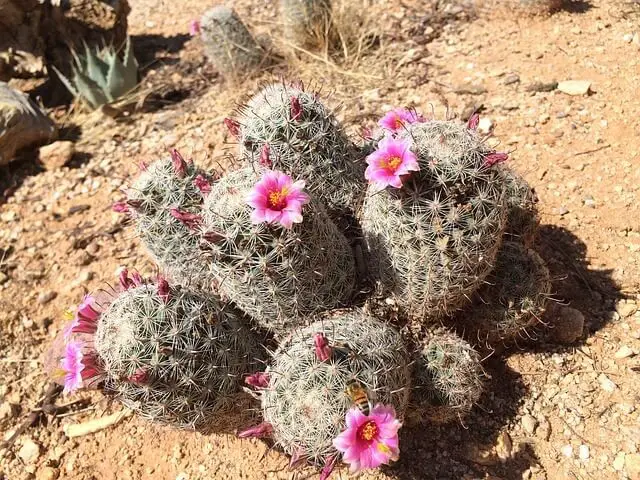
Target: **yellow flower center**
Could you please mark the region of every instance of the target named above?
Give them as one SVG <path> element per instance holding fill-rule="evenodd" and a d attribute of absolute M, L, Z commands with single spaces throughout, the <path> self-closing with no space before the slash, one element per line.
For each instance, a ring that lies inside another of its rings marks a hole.
<path fill-rule="evenodd" d="M 287 203 L 287 196 L 289 192 L 286 187 L 282 187 L 281 190 L 271 191 L 268 196 L 268 207 L 273 210 L 281 210 L 285 208 Z"/>
<path fill-rule="evenodd" d="M 359 428 L 358 433 L 360 439 L 369 442 L 373 440 L 377 436 L 379 429 L 377 425 L 374 421 L 370 420 Z"/>
<path fill-rule="evenodd" d="M 386 169 L 387 170 L 391 173 L 395 173 L 398 168 L 402 162 L 402 158 L 401 158 L 397 156 L 393 156 L 383 160 L 381 163 L 382 168 Z"/>
<path fill-rule="evenodd" d="M 404 126 L 404 124 L 401 118 L 397 116 L 394 119 L 394 129 L 398 130 Z"/>

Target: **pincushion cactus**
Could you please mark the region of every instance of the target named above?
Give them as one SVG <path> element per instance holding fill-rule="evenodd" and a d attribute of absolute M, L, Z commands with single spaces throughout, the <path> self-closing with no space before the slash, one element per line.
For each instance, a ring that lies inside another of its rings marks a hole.
<path fill-rule="evenodd" d="M 521 336 L 526 336 L 526 331 L 540 322 L 551 294 L 551 285 L 549 272 L 544 262 L 537 253 L 517 242 L 504 242 L 498 254 L 495 268 L 486 280 L 486 284 L 475 293 L 473 303 L 456 318 L 455 322 L 458 326 L 472 342 L 478 342 L 479 346 L 495 347 Z"/>
<path fill-rule="evenodd" d="M 411 395 L 411 410 L 414 420 L 444 423 L 462 419 L 472 408 L 479 399 L 483 389 L 483 371 L 479 354 L 465 341 L 456 335 L 442 328 L 436 328 L 427 332 L 420 345 L 413 369 L 413 389 Z"/>
<path fill-rule="evenodd" d="M 331 24 L 331 0 L 280 0 L 280 7 L 281 14 L 284 25 L 284 31 L 286 39 L 296 46 L 311 48 L 325 47 L 329 37 Z"/>
<path fill-rule="evenodd" d="M 229 417 L 247 397 L 240 390 L 241 378 L 252 369 L 259 352 L 255 336 L 248 328 L 242 315 L 212 295 L 203 296 L 178 287 L 170 287 L 163 278 L 155 285 L 143 283 L 138 276 L 131 280 L 125 270 L 120 279 L 124 290 L 102 303 L 86 297 L 72 324 L 65 329 L 64 340 L 66 345 L 61 364 L 65 372 L 64 384 L 67 391 L 79 388 L 85 381 L 98 379 L 105 392 L 115 397 L 145 418 L 174 426 L 209 431 L 229 431 L 242 416 Z"/>
<path fill-rule="evenodd" d="M 224 76 L 236 76 L 248 73 L 266 63 L 267 59 L 267 53 L 257 42 L 235 11 L 227 6 L 219 5 L 207 11 L 200 20 L 197 30 L 201 35 L 207 57 Z"/>
<path fill-rule="evenodd" d="M 368 157 L 367 177 L 371 182 L 361 215 L 362 227 L 370 255 L 370 270 L 377 280 L 379 293 L 390 296 L 395 304 L 410 317 L 422 322 L 427 317 L 442 317 L 462 307 L 492 269 L 505 226 L 506 212 L 503 183 L 498 170 L 490 166 L 505 157 L 490 150 L 472 128 L 453 121 L 434 121 L 402 124 L 393 137 L 387 137 L 380 142 L 377 150 Z"/>
<path fill-rule="evenodd" d="M 248 159 L 255 165 L 265 164 L 297 178 L 305 178 L 311 193 L 318 198 L 330 212 L 350 210 L 359 204 L 364 192 L 364 164 L 332 112 L 320 102 L 317 95 L 287 84 L 273 84 L 264 88 L 241 108 L 238 121 L 241 156 Z"/>
<path fill-rule="evenodd" d="M 508 208 L 507 225 L 505 232 L 505 236 L 506 240 L 522 242 L 525 246 L 529 247 L 533 244 L 540 221 L 537 208 L 538 197 L 532 187 L 527 183 L 525 179 L 509 168 L 503 167 L 501 171 L 506 187 L 506 204 Z"/>
<path fill-rule="evenodd" d="M 250 167 L 227 174 L 215 184 L 204 205 L 202 230 L 203 240 L 201 247 L 213 279 L 217 282 L 220 293 L 226 296 L 264 327 L 280 335 L 286 334 L 291 328 L 301 324 L 305 316 L 344 305 L 350 298 L 355 284 L 355 269 L 352 251 L 345 238 L 313 197 L 302 208 L 302 201 L 296 198 L 292 202 L 299 213 L 291 212 L 292 217 L 279 217 L 283 212 L 265 211 L 268 206 L 259 207 L 256 189 L 266 188 L 258 175 Z M 264 192 L 264 202 L 276 201 L 274 208 L 289 210 L 286 203 L 294 185 L 283 183 L 277 191 Z"/>
<path fill-rule="evenodd" d="M 323 465 L 338 453 L 332 443 L 345 427 L 345 413 L 355 405 L 345 391 L 350 382 L 357 381 L 366 392 L 371 405 L 382 404 L 393 406 L 398 417 L 402 419 L 408 398 L 410 378 L 407 352 L 401 337 L 394 328 L 358 311 L 344 311 L 324 317 L 306 328 L 295 331 L 281 343 L 266 371 L 268 383 L 261 391 L 263 417 L 272 430 L 273 438 L 286 453 L 314 464 Z"/>
<path fill-rule="evenodd" d="M 177 282 L 207 289 L 204 267 L 197 263 L 199 256 L 199 225 L 203 199 L 211 189 L 212 178 L 190 162 L 186 162 L 178 152 L 173 150 L 170 158 L 165 158 L 143 167 L 142 173 L 129 190 L 127 201 L 115 204 L 114 209 L 132 214 L 136 230 L 147 250 L 169 278 Z"/>

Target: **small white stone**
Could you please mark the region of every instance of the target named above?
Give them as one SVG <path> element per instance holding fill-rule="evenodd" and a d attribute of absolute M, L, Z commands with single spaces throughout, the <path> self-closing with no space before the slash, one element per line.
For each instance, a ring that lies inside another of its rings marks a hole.
<path fill-rule="evenodd" d="M 562 92 L 569 95 L 574 96 L 584 95 L 588 93 L 590 89 L 591 85 L 591 81 L 581 80 L 566 80 L 558 83 L 557 89 Z"/>
<path fill-rule="evenodd" d="M 634 35 L 630 33 L 628 33 L 623 36 L 623 41 L 627 43 L 631 43 Z"/>
<path fill-rule="evenodd" d="M 618 452 L 613 462 L 613 466 L 614 470 L 618 471 L 622 471 L 624 469 L 625 459 L 625 452 Z"/>
<path fill-rule="evenodd" d="M 624 359 L 632 356 L 636 353 L 628 346 L 624 345 L 614 354 L 615 359 Z"/>
<path fill-rule="evenodd" d="M 579 448 L 579 458 L 583 460 L 587 460 L 589 458 L 590 454 L 589 447 L 586 445 L 580 445 Z"/>
<path fill-rule="evenodd" d="M 529 415 L 525 415 L 522 419 L 522 425 L 525 431 L 529 434 L 533 434 L 537 425 L 537 421 L 533 416 Z"/>
<path fill-rule="evenodd" d="M 562 447 L 561 452 L 565 457 L 569 458 L 573 457 L 573 447 L 570 445 L 564 445 L 566 446 Z"/>
<path fill-rule="evenodd" d="M 608 392 L 613 392 L 617 387 L 615 383 L 611 380 L 603 373 L 601 373 L 598 378 L 598 380 L 603 390 L 607 391 Z"/>
<path fill-rule="evenodd" d="M 40 454 L 40 446 L 31 439 L 27 439 L 23 444 L 18 452 L 18 456 L 25 464 L 33 463 L 37 460 Z"/>
<path fill-rule="evenodd" d="M 486 117 L 481 117 L 477 128 L 478 132 L 482 134 L 486 134 L 490 133 L 493 129 L 494 125 L 493 121 L 490 118 Z"/>

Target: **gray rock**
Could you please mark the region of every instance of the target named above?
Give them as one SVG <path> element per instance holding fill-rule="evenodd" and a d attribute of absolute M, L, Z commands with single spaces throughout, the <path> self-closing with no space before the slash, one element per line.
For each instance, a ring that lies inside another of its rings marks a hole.
<path fill-rule="evenodd" d="M 57 141 L 53 143 L 40 148 L 39 156 L 39 160 L 47 170 L 56 170 L 66 165 L 70 161 L 74 154 L 75 150 L 75 146 L 73 142 L 69 141 Z"/>
<path fill-rule="evenodd" d="M 38 106 L 23 93 L 11 88 L 6 82 L 0 82 L 0 166 L 7 164 L 12 160 L 19 149 L 29 146 L 48 142 L 56 136 L 57 130 L 52 120 L 47 117 Z"/>
<path fill-rule="evenodd" d="M 536 427 L 538 423 L 537 421 L 533 416 L 529 415 L 524 415 L 521 421 L 524 429 L 529 435 L 534 434 L 535 430 Z"/>
<path fill-rule="evenodd" d="M 37 302 L 40 304 L 46 304 L 53 300 L 57 296 L 57 292 L 53 291 L 47 291 L 40 294 L 39 294 L 37 298 Z"/>

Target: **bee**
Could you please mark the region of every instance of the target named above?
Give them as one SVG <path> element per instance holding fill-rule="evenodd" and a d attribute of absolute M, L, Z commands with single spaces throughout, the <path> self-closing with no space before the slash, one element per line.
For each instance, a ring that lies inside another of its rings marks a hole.
<path fill-rule="evenodd" d="M 366 416 L 370 415 L 370 404 L 368 395 L 366 390 L 361 383 L 357 380 L 353 379 L 347 383 L 345 391 L 346 395 L 350 398 L 354 405 Z"/>

